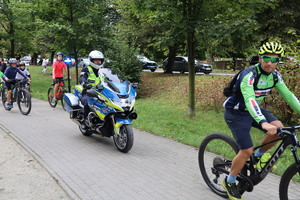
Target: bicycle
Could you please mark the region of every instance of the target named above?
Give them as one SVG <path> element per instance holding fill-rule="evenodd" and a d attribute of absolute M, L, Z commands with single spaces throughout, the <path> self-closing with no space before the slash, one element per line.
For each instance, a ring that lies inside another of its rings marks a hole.
<path fill-rule="evenodd" d="M 0 82 L 0 98 L 2 95 L 2 89 L 4 85 L 4 82 Z"/>
<path fill-rule="evenodd" d="M 279 128 L 278 127 L 277 134 L 280 138 L 260 146 L 255 147 L 254 151 L 261 147 L 277 141 L 282 141 L 272 155 L 270 159 L 261 170 L 257 169 L 255 166 L 256 162 L 253 154 L 247 162 L 237 178 L 238 183 L 237 185 L 241 195 L 246 191 L 251 192 L 255 185 L 259 184 L 267 175 L 271 170 L 274 165 L 288 146 L 291 145 L 291 149 L 295 162 L 286 169 L 281 178 L 279 188 L 279 192 L 280 200 L 299 199 L 300 195 L 300 162 L 297 150 L 300 146 L 296 130 L 300 130 L 300 125 L 295 126 Z M 203 140 L 199 148 L 198 159 L 200 171 L 203 178 L 210 189 L 215 193 L 225 198 L 228 198 L 227 192 L 222 187 L 221 183 L 227 175 L 229 175 L 231 165 L 233 157 L 238 153 L 239 149 L 235 141 L 229 136 L 222 133 L 212 133 Z M 218 155 L 208 151 L 217 150 Z"/>
<path fill-rule="evenodd" d="M 48 101 L 51 107 L 55 108 L 57 104 L 58 101 L 61 100 L 61 103 L 64 110 L 65 110 L 64 105 L 63 97 L 64 93 L 67 93 L 68 92 L 65 88 L 64 80 L 63 80 L 59 82 L 59 85 L 58 90 L 56 94 L 56 97 L 57 101 L 53 101 L 54 95 L 54 88 L 52 87 L 51 86 L 48 90 Z M 56 83 L 52 83 L 52 86 L 56 85 L 54 84 Z"/>
<path fill-rule="evenodd" d="M 23 80 L 10 80 L 10 82 L 15 82 L 17 83 L 13 86 L 12 91 L 11 102 L 17 102 L 19 110 L 23 115 L 27 115 L 30 113 L 32 104 L 31 103 L 31 95 L 29 91 L 24 87 L 22 87 L 22 84 L 26 84 L 27 83 Z M 2 98 L 2 102 L 5 109 L 9 111 L 12 109 L 6 106 L 7 98 L 7 87 L 3 85 L 2 88 L 1 94 Z"/>

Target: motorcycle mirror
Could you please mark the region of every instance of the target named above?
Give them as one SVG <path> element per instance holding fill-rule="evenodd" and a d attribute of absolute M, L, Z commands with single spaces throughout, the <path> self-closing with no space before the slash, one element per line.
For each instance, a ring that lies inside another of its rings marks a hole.
<path fill-rule="evenodd" d="M 137 82 L 133 82 L 132 85 L 134 89 L 138 88 L 138 84 L 140 83 Z"/>
<path fill-rule="evenodd" d="M 104 89 L 103 85 L 102 84 L 98 84 L 96 87 L 96 89 L 100 90 L 100 91 Z"/>

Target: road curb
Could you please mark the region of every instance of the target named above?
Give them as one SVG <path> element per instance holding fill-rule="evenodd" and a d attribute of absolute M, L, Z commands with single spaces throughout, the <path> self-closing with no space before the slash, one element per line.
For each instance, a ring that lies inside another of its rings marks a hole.
<path fill-rule="evenodd" d="M 72 200 L 82 200 L 78 195 L 69 185 L 64 182 L 62 178 L 51 169 L 43 160 L 40 156 L 29 147 L 25 145 L 22 141 L 11 132 L 2 124 L 0 124 L 0 130 L 1 130 L 13 139 L 19 144 L 32 156 L 37 160 L 37 162 L 41 164 L 41 165 L 51 176 L 66 193 Z"/>

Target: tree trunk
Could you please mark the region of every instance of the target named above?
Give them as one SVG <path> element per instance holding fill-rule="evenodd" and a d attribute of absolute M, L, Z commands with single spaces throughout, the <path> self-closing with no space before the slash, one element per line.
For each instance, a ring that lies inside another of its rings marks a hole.
<path fill-rule="evenodd" d="M 178 48 L 177 45 L 172 45 L 174 46 L 169 46 L 169 50 L 168 61 L 164 71 L 164 73 L 172 73 L 172 69 L 174 64 L 175 56 L 176 58 L 177 48 Z"/>
<path fill-rule="evenodd" d="M 76 84 L 79 84 L 78 79 L 78 58 L 76 44 L 74 43 L 75 44 L 74 47 L 74 57 L 75 61 L 76 75 Z"/>
<path fill-rule="evenodd" d="M 15 57 L 15 31 L 13 22 L 8 23 L 10 24 L 9 34 L 10 40 L 10 57 L 13 58 Z"/>
<path fill-rule="evenodd" d="M 188 40 L 187 38 L 188 46 L 188 60 L 189 78 L 189 99 L 188 110 L 188 114 L 190 117 L 194 117 L 195 115 L 195 32 L 196 31 L 192 30 L 188 33 Z"/>
<path fill-rule="evenodd" d="M 211 54 L 210 57 L 210 61 L 211 63 L 209 64 L 215 64 L 214 56 Z"/>
<path fill-rule="evenodd" d="M 34 53 L 32 57 L 31 65 L 32 64 L 33 65 L 37 65 L 37 61 L 38 55 L 37 53 Z"/>
<path fill-rule="evenodd" d="M 53 51 L 51 51 L 51 55 L 50 62 L 52 66 L 53 64 L 54 56 L 55 52 Z"/>
<path fill-rule="evenodd" d="M 233 70 L 234 72 L 237 68 L 237 58 L 235 57 L 233 57 Z"/>

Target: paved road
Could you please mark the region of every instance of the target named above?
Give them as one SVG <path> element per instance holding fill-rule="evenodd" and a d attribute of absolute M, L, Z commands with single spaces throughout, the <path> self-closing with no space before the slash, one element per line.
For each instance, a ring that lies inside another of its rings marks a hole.
<path fill-rule="evenodd" d="M 92 200 L 166 200 L 170 199 L 187 200 L 222 199 L 210 191 L 201 178 L 197 162 L 197 149 L 158 136 L 134 129 L 135 139 L 133 149 L 127 154 L 119 152 L 114 146 L 112 139 L 97 136 L 87 137 L 81 135 L 76 124 L 71 121 L 59 105 L 56 109 L 51 109 L 47 102 L 33 99 L 33 109 L 29 116 L 22 116 L 16 107 L 10 113 L 1 108 L 0 123 L 16 138 L 55 176 L 66 191 L 75 199 Z M 271 174 L 260 186 L 255 188 L 254 192 L 245 194 L 244 198 L 249 200 L 266 199 L 278 199 L 278 190 L 279 178 Z"/>

